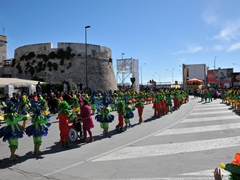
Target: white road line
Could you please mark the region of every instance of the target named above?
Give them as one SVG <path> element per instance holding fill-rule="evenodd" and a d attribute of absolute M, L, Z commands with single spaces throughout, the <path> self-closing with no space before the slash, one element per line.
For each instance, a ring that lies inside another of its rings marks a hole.
<path fill-rule="evenodd" d="M 196 118 L 186 119 L 181 122 L 181 123 L 196 122 L 211 121 L 213 121 L 218 120 L 216 121 L 222 120 L 235 119 L 239 119 L 240 121 L 240 117 L 235 115 L 230 115 L 232 116 L 226 116 L 212 117 L 208 117 Z"/>
<path fill-rule="evenodd" d="M 200 115 L 213 114 L 217 114 L 230 113 L 232 114 L 232 111 L 228 110 L 224 110 L 226 111 L 215 111 L 207 112 L 203 112 L 191 113 L 191 115 Z"/>
<path fill-rule="evenodd" d="M 220 110 L 221 109 L 230 110 L 226 107 L 207 107 L 205 108 L 196 108 L 195 111 L 199 111 L 210 110 Z"/>
<path fill-rule="evenodd" d="M 184 176 L 213 176 L 213 174 L 214 168 L 210 170 L 200 171 L 198 172 L 186 173 L 180 175 Z M 225 176 L 228 176 L 229 172 L 223 169 L 221 169 L 221 174 Z"/>
<path fill-rule="evenodd" d="M 178 175 L 183 177 L 165 177 L 157 178 L 159 177 L 147 178 L 129 178 L 113 179 L 116 180 L 213 180 L 213 174 L 214 168 L 210 170 L 208 170 L 202 171 L 189 173 L 185 173 Z M 221 169 L 221 173 L 223 176 L 222 180 L 228 180 L 228 178 L 229 172 L 225 170 Z M 107 180 L 105 179 L 93 179 L 96 180 Z"/>
<path fill-rule="evenodd" d="M 133 178 L 117 179 L 113 179 L 116 180 L 213 180 L 213 171 L 211 176 L 210 174 L 208 177 L 174 177 L 168 178 L 170 177 L 158 178 Z M 222 180 L 228 180 L 228 177 L 223 177 Z M 93 179 L 96 180 L 110 180 L 108 179 Z"/>
<path fill-rule="evenodd" d="M 227 106 L 220 103 L 206 103 L 202 104 L 198 104 L 198 107 L 202 107 L 213 106 L 218 107 L 216 106 L 229 107 L 231 106 Z"/>
<path fill-rule="evenodd" d="M 172 135 L 181 134 L 197 133 L 202 132 L 219 131 L 232 129 L 236 129 L 240 128 L 240 123 L 233 123 L 229 124 L 216 125 L 208 126 L 192 127 L 184 128 L 172 129 L 168 129 L 165 131 L 159 133 L 154 136 Z"/>
<path fill-rule="evenodd" d="M 94 160 L 92 161 L 102 161 L 119 160 L 135 158 L 141 158 L 157 156 L 176 154 L 184 153 L 201 151 L 217 149 L 234 147 L 239 146 L 240 142 L 240 136 L 235 136 L 237 137 L 226 138 L 214 139 L 208 140 L 198 141 L 179 143 L 168 144 L 156 145 L 145 146 L 131 147 L 126 147 L 115 152 L 110 153 L 107 155 L 101 157 Z"/>

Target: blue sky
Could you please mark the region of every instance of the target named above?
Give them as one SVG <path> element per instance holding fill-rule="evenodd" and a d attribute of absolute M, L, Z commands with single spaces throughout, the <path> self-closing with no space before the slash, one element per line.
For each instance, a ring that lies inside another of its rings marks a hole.
<path fill-rule="evenodd" d="M 213 69 L 215 56 L 216 56 L 215 63 L 216 67 L 227 68 L 234 68 L 234 72 L 240 72 L 240 0 L 132 0 L 35 0 L 0 0 L 1 7 L 0 16 L 0 34 L 7 36 L 7 58 L 13 58 L 15 49 L 21 46 L 32 44 L 51 42 L 55 48 L 59 42 L 85 43 L 84 27 L 90 24 L 91 28 L 88 31 L 88 43 L 109 47 L 112 51 L 112 57 L 116 74 L 116 59 L 121 59 L 124 52 L 123 58 L 133 58 L 139 60 L 139 66 L 142 66 L 142 82 L 145 83 L 151 79 L 163 82 L 172 82 L 172 74 L 174 80 L 182 81 L 181 68 L 182 63 L 189 64 L 205 64 Z"/>

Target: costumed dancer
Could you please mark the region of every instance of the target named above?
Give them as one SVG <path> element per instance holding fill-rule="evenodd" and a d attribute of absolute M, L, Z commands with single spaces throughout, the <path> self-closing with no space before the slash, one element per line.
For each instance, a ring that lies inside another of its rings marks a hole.
<path fill-rule="evenodd" d="M 220 163 L 220 167 L 225 170 L 230 172 L 229 176 L 229 180 L 239 180 L 240 178 L 240 153 L 236 153 L 235 156 L 235 160 L 234 160 L 230 163 L 225 164 L 222 162 Z"/>
<path fill-rule="evenodd" d="M 30 107 L 30 103 L 28 99 L 27 98 L 26 94 L 25 93 L 22 97 L 20 104 L 18 108 L 18 112 L 22 115 L 24 115 L 23 122 L 22 126 L 23 126 L 24 129 L 26 129 L 27 125 L 27 120 L 30 116 L 29 111 Z"/>
<path fill-rule="evenodd" d="M 167 113 L 167 104 L 166 106 L 167 102 L 166 97 L 166 92 L 163 93 L 163 98 L 161 102 L 162 112 L 163 115 L 166 115 Z"/>
<path fill-rule="evenodd" d="M 118 124 L 116 126 L 116 130 L 119 132 L 123 132 L 125 131 L 124 124 L 124 116 L 126 115 L 125 112 L 125 103 L 123 101 L 119 101 L 117 104 L 118 121 Z"/>
<path fill-rule="evenodd" d="M 62 147 L 70 147 L 69 132 L 69 127 L 68 125 L 70 120 L 72 119 L 76 119 L 76 117 L 72 114 L 70 112 L 70 107 L 66 100 L 64 100 L 60 102 L 58 106 L 58 114 L 59 124 L 60 136 L 60 140 Z"/>
<path fill-rule="evenodd" d="M 103 130 L 103 134 L 105 135 L 108 134 L 109 127 L 109 123 L 110 123 L 114 120 L 114 116 L 110 114 L 110 109 L 112 109 L 108 107 L 108 103 L 106 101 L 105 103 L 104 101 L 103 106 L 100 110 L 98 115 L 95 116 L 95 120 L 96 118 L 97 122 L 100 122 L 100 126 Z"/>
<path fill-rule="evenodd" d="M 139 123 L 142 123 L 143 119 L 142 115 L 143 113 L 144 106 L 144 102 L 142 98 L 142 94 L 138 94 L 137 99 L 137 103 L 136 101 L 135 107 L 137 108 L 138 112 L 139 119 Z"/>
<path fill-rule="evenodd" d="M 10 160 L 17 160 L 19 156 L 15 154 L 16 150 L 17 148 L 18 150 L 18 139 L 23 137 L 24 131 L 22 126 L 18 124 L 18 122 L 23 120 L 24 116 L 25 115 L 21 115 L 17 114 L 17 109 L 12 101 L 7 101 L 6 104 L 7 105 L 3 107 L 4 113 L 4 121 L 6 122 L 6 126 L 2 127 L 0 130 L 0 138 L 4 137 L 3 138 L 3 142 L 8 141 L 11 155 L 10 156 Z"/>
<path fill-rule="evenodd" d="M 208 96 L 209 102 L 213 102 L 212 101 L 213 92 L 211 88 L 209 90 L 209 98 Z"/>
<path fill-rule="evenodd" d="M 41 101 L 32 101 L 30 110 L 32 113 L 32 121 L 31 119 L 32 124 L 26 128 L 26 133 L 29 137 L 32 136 L 33 136 L 34 149 L 33 154 L 38 155 L 42 153 L 40 150 L 40 147 L 42 143 L 42 136 L 47 136 L 48 132 L 48 129 L 50 125 L 49 120 L 50 122 L 50 115 L 45 115 L 46 113 L 46 106 L 45 108 Z M 45 112 L 45 114 L 41 113 L 44 112 Z"/>
<path fill-rule="evenodd" d="M 167 103 L 166 101 L 167 113 L 170 111 L 168 110 L 170 110 L 172 114 L 172 98 L 170 93 L 167 93 L 166 97 Z"/>
<path fill-rule="evenodd" d="M 179 109 L 180 105 L 179 101 L 179 97 L 177 96 L 179 96 L 177 92 L 176 91 L 173 98 L 174 106 L 174 110 L 175 110 Z"/>
<path fill-rule="evenodd" d="M 222 89 L 221 94 L 222 103 L 225 103 L 226 94 L 225 89 Z"/>
<path fill-rule="evenodd" d="M 78 116 L 80 114 L 81 110 L 80 105 L 82 101 L 82 98 L 81 97 L 77 97 L 77 95 L 74 95 L 73 98 L 73 103 L 72 114 L 76 116 Z M 81 138 L 83 134 L 82 127 L 82 121 L 73 121 L 73 125 L 74 127 L 77 131 L 77 132 L 81 133 L 78 135 L 80 135 L 80 139 Z"/>
<path fill-rule="evenodd" d="M 162 110 L 160 108 L 160 95 L 161 94 L 157 93 L 155 94 L 155 98 L 153 102 L 154 116 L 155 117 L 159 116 L 161 113 L 158 111 Z"/>
<path fill-rule="evenodd" d="M 3 121 L 4 119 L 4 113 L 2 109 L 3 107 L 1 100 L 0 102 L 0 121 Z M 1 127 L 1 122 L 0 125 Z"/>
<path fill-rule="evenodd" d="M 93 116 L 96 112 L 97 108 L 97 99 L 95 94 L 96 94 L 95 90 L 91 96 L 90 101 L 90 105 L 92 113 Z"/>
<path fill-rule="evenodd" d="M 125 129 L 132 127 L 130 120 L 131 119 L 134 117 L 134 113 L 132 112 L 136 109 L 134 107 L 130 105 L 130 102 L 127 102 L 125 108 L 125 117 L 124 115 L 125 123 Z"/>
<path fill-rule="evenodd" d="M 208 90 L 206 87 L 204 90 L 204 99 L 206 103 L 208 98 L 209 97 Z"/>
<path fill-rule="evenodd" d="M 115 99 L 114 98 L 113 94 L 110 98 L 109 105 L 111 107 L 112 111 L 118 110 L 117 109 L 116 103 L 117 104 Z"/>
<path fill-rule="evenodd" d="M 85 142 L 88 142 L 89 143 L 94 141 L 94 137 L 93 139 L 91 128 L 95 127 L 94 126 L 94 123 L 92 119 L 90 106 L 88 105 L 88 101 L 84 98 L 82 98 L 81 107 L 81 111 L 79 115 L 78 114 L 78 118 L 81 118 L 83 125 L 83 132 L 84 136 L 82 140 L 80 141 Z M 90 137 L 91 138 L 87 141 L 86 141 L 87 135 L 87 131 Z"/>
<path fill-rule="evenodd" d="M 79 100 L 75 94 L 73 97 L 73 101 L 72 108 L 73 106 L 72 111 L 72 113 L 76 115 L 80 113 L 80 107 Z"/>

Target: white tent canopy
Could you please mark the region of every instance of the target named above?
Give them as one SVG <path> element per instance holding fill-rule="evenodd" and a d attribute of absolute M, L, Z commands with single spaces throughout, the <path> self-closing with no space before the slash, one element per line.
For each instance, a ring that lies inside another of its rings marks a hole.
<path fill-rule="evenodd" d="M 15 88 L 24 87 L 29 87 L 31 85 L 35 85 L 39 82 L 34 80 L 30 80 L 15 78 L 0 78 L 0 88 L 2 88 L 8 85 L 11 85 L 15 87 Z"/>

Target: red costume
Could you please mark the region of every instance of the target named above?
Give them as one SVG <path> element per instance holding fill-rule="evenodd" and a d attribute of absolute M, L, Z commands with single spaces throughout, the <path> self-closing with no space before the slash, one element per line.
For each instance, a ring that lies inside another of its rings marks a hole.
<path fill-rule="evenodd" d="M 60 140 L 62 144 L 63 147 L 64 145 L 67 141 L 69 138 L 69 129 L 68 125 L 69 119 L 69 115 L 67 114 L 58 114 L 59 124 L 60 136 Z"/>

